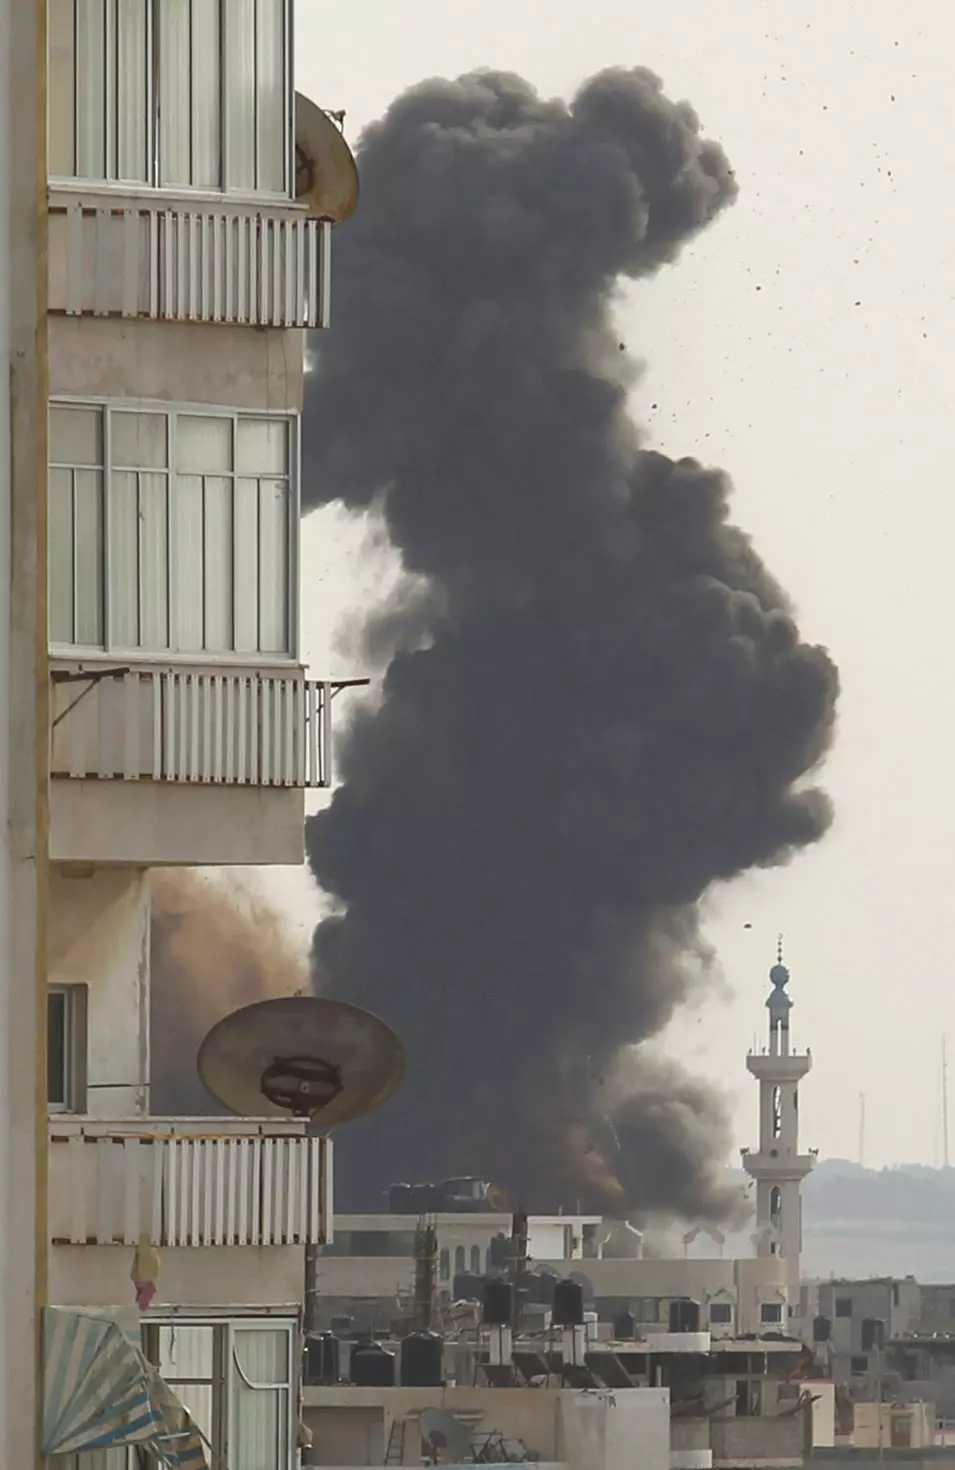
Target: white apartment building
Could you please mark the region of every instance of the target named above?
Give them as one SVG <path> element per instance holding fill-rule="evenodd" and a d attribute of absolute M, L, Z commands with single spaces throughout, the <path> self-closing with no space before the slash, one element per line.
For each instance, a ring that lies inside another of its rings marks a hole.
<path fill-rule="evenodd" d="M 21 263 L 20 292 L 29 299 L 31 269 L 47 314 L 31 342 L 48 423 L 45 532 L 39 517 L 36 607 L 46 614 L 45 645 L 20 672 L 21 695 L 35 674 L 40 715 L 35 867 L 49 859 L 48 897 L 37 954 L 46 944 L 48 1136 L 36 1148 L 41 1248 L 29 1302 L 3 1295 L 4 1390 L 26 1404 L 20 1451 L 33 1431 L 25 1376 L 17 1383 L 10 1335 L 47 1304 L 43 1446 L 64 1469 L 126 1470 L 130 1416 L 93 1453 L 79 1426 L 85 1388 L 67 1362 L 119 1354 L 127 1377 L 148 1358 L 211 1444 L 201 1453 L 236 1470 L 286 1470 L 295 1463 L 305 1246 L 328 1238 L 331 1147 L 293 1122 L 153 1117 L 150 1108 L 150 868 L 165 866 L 299 863 L 303 857 L 304 790 L 329 783 L 331 685 L 310 679 L 301 664 L 298 622 L 300 425 L 305 330 L 328 325 L 331 224 L 312 200 L 299 200 L 292 0 L 50 0 L 36 11 L 3 0 L 0 45 L 21 77 L 6 114 L 9 146 L 17 98 L 35 101 L 38 120 L 23 118 L 23 146 L 46 144 L 48 209 L 30 213 L 34 254 L 7 223 L 30 204 L 30 171 L 0 150 L 5 262 Z M 19 1056 L 5 1055 L 28 1089 L 35 1074 L 27 988 L 14 995 L 6 967 L 0 1000 L 20 1016 Z M 12 286 L 2 324 L 8 362 L 30 332 Z M 22 746 L 4 758 L 4 804 L 27 769 Z M 31 567 L 14 554 L 8 621 Z M 47 90 L 29 74 L 30 43 L 47 56 Z M 163 1391 L 146 1371 L 141 1387 L 159 1423 Z M 28 460 L 20 459 L 20 479 L 3 494 L 29 504 Z M 27 1242 L 32 1199 L 21 1198 L 17 1238 Z M 7 675 L 11 632 L 6 626 L 0 674 Z"/>
<path fill-rule="evenodd" d="M 558 1277 L 574 1276 L 584 1288 L 588 1305 L 606 1325 L 622 1314 L 632 1315 L 637 1329 L 666 1330 L 671 1301 L 688 1298 L 699 1305 L 701 1329 L 718 1339 L 788 1330 L 789 1316 L 787 1265 L 779 1255 L 734 1259 L 717 1254 L 706 1231 L 688 1231 L 687 1243 L 697 1245 L 698 1254 L 669 1258 L 643 1255 L 640 1235 L 619 1223 L 587 1215 L 528 1216 L 528 1264 Z M 387 1332 L 413 1294 L 416 1216 L 386 1213 L 336 1216 L 334 1239 L 321 1250 L 317 1264 L 318 1314 L 321 1326 L 328 1329 L 337 1317 L 351 1317 L 356 1330 Z M 511 1233 L 511 1215 L 459 1212 L 432 1216 L 438 1237 L 438 1299 L 452 1302 L 457 1275 L 479 1276 L 494 1268 L 494 1246 Z"/>

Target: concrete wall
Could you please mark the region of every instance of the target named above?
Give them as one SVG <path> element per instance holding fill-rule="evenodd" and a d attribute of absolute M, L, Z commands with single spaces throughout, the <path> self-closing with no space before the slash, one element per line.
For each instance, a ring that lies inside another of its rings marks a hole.
<path fill-rule="evenodd" d="M 805 1423 L 802 1413 L 787 1418 L 745 1417 L 711 1420 L 711 1443 L 714 1466 L 727 1466 L 739 1470 L 757 1463 L 769 1470 L 801 1466 L 805 1447 Z"/>
<path fill-rule="evenodd" d="M 317 1289 L 320 1297 L 359 1298 L 390 1298 L 393 1304 L 398 1290 L 410 1289 L 414 1278 L 414 1262 L 412 1258 L 390 1257 L 335 1257 L 322 1254 L 318 1257 L 317 1272 Z"/>
<path fill-rule="evenodd" d="M 45 664 L 46 543 L 45 326 L 46 235 L 45 206 L 45 68 L 38 64 L 45 48 L 46 5 L 40 0 L 0 0 L 0 367 L 4 376 L 0 397 L 0 1242 L 0 1466 L 25 1468 L 36 1463 L 38 1308 L 44 1297 L 44 1258 L 45 1124 L 44 1092 L 46 819 L 48 688 Z"/>
<path fill-rule="evenodd" d="M 344 1387 L 306 1387 L 303 1391 L 305 1421 L 313 1436 L 311 1463 L 323 1465 L 382 1464 L 393 1422 L 405 1420 L 403 1464 L 423 1464 L 417 1418 L 422 1409 L 439 1407 L 449 1411 L 474 1432 L 500 1431 L 506 1438 L 519 1439 L 544 1462 L 563 1462 L 579 1470 L 632 1470 L 638 1445 L 640 1470 L 669 1470 L 669 1403 L 667 1390 L 647 1389 L 581 1394 L 559 1389 L 522 1390 L 454 1387 L 441 1389 L 384 1389 Z"/>
<path fill-rule="evenodd" d="M 564 1460 L 577 1470 L 630 1470 L 638 1462 L 642 1470 L 670 1470 L 670 1425 L 668 1392 L 657 1388 L 606 1393 L 562 1394 L 560 1400 Z"/>
<path fill-rule="evenodd" d="M 299 410 L 302 397 L 304 336 L 302 332 L 220 325 L 58 317 L 50 319 L 50 396 L 64 395 L 150 399 L 189 403 L 203 403 L 249 409 Z"/>
<path fill-rule="evenodd" d="M 918 1321 L 914 1325 L 912 1330 L 927 1332 L 955 1333 L 955 1284 L 921 1284 L 920 1289 L 920 1304 Z"/>
<path fill-rule="evenodd" d="M 304 1293 L 304 1249 L 297 1246 L 243 1247 L 171 1248 L 160 1252 L 160 1273 L 154 1307 L 158 1312 L 164 1305 L 197 1311 L 211 1307 L 295 1305 L 296 1311 Z M 134 1297 L 130 1274 L 134 1256 L 133 1247 L 115 1246 L 53 1246 L 50 1253 L 50 1302 L 63 1306 L 110 1306 L 131 1304 Z"/>
<path fill-rule="evenodd" d="M 59 779 L 52 783 L 50 850 L 54 862 L 122 863 L 135 866 L 299 865 L 304 859 L 304 794 L 300 790 L 228 786 L 203 786 L 168 782 Z"/>
<path fill-rule="evenodd" d="M 829 1381 L 805 1381 L 801 1386 L 813 1396 L 811 1428 L 813 1448 L 825 1448 L 834 1446 L 835 1436 L 835 1384 Z"/>
<path fill-rule="evenodd" d="M 51 875 L 49 918 L 49 983 L 87 986 L 86 1112 L 94 1117 L 127 1117 L 148 1111 L 149 1050 L 149 932 L 150 900 L 146 873 L 128 869 L 95 869 L 89 876 L 71 877 L 55 867 Z"/>

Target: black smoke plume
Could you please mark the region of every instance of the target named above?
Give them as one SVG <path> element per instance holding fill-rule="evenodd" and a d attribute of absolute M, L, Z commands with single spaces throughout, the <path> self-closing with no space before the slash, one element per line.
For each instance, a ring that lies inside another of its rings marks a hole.
<path fill-rule="evenodd" d="M 374 1008 L 400 1030 L 410 1054 L 407 1082 L 386 1109 L 341 1136 L 338 1193 L 343 1208 L 376 1207 L 388 1182 L 479 1171 L 509 1188 L 530 1208 L 658 1209 L 714 1218 L 730 1205 L 719 1175 L 727 1136 L 720 1098 L 639 1047 L 665 1025 L 703 961 L 696 906 L 710 885 L 756 865 L 776 865 L 826 830 L 829 802 L 802 780 L 822 758 L 832 733 L 837 675 L 825 651 L 801 643 L 786 597 L 728 513 L 729 486 L 721 472 L 642 450 L 626 402 L 636 372 L 611 324 L 617 281 L 650 276 L 734 200 L 737 185 L 721 147 L 703 138 L 691 107 L 670 101 L 650 72 L 609 70 L 587 81 L 570 104 L 543 100 L 519 77 L 491 72 L 422 84 L 401 97 L 361 141 L 362 206 L 336 243 L 334 330 L 322 339 L 306 393 L 306 495 L 309 507 L 338 499 L 359 510 L 379 505 L 405 565 L 427 588 L 370 620 L 367 648 L 395 639 L 380 706 L 353 719 L 339 752 L 343 786 L 307 830 L 309 862 L 342 909 L 315 933 L 315 964 L 323 988 Z"/>

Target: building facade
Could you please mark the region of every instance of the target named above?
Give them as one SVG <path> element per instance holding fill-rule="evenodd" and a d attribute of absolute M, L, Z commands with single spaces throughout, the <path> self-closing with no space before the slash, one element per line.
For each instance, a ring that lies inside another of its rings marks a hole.
<path fill-rule="evenodd" d="M 329 1238 L 331 1146 L 294 1122 L 154 1117 L 150 1106 L 150 870 L 158 867 L 298 863 L 303 857 L 305 789 L 329 784 L 331 687 L 302 668 L 298 622 L 301 411 L 305 331 L 328 325 L 332 225 L 312 198 L 300 198 L 292 0 L 48 0 L 47 29 L 47 356 L 47 657 L 49 857 L 47 1044 L 48 1333 L 59 1345 L 122 1333 L 196 1422 L 209 1461 L 252 1470 L 286 1470 L 294 1464 L 306 1247 Z M 46 1395 L 43 1427 L 48 1451 L 85 1453 L 60 1432 L 69 1408 Z M 109 1469 L 127 1464 L 119 1430 Z"/>
<path fill-rule="evenodd" d="M 735 1259 L 712 1256 L 663 1258 L 639 1255 L 639 1237 L 616 1222 L 604 1221 L 598 1216 L 529 1216 L 528 1221 L 528 1266 L 561 1279 L 572 1275 L 583 1287 L 588 1307 L 604 1325 L 625 1314 L 631 1316 L 637 1329 L 666 1330 L 672 1301 L 689 1299 L 699 1305 L 701 1325 L 717 1339 L 784 1330 L 790 1318 L 786 1265 L 780 1256 Z M 334 1240 L 320 1251 L 317 1268 L 319 1326 L 328 1329 L 336 1318 L 352 1318 L 355 1329 L 388 1333 L 412 1296 L 415 1271 L 414 1247 L 417 1216 L 396 1214 L 336 1216 Z M 503 1214 L 458 1212 L 433 1216 L 438 1241 L 437 1286 L 439 1301 L 450 1305 L 460 1285 L 468 1293 L 474 1289 L 473 1278 L 495 1272 L 504 1256 L 512 1218 Z M 623 1255 L 624 1242 L 632 1253 Z"/>

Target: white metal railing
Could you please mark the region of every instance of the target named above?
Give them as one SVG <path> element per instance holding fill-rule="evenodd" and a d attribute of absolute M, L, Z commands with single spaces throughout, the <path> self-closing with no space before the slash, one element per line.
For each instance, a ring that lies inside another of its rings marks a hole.
<path fill-rule="evenodd" d="M 296 211 L 210 204 L 200 206 L 130 201 L 107 204 L 53 195 L 49 219 L 49 310 L 54 313 L 298 328 L 326 327 L 329 319 L 331 225 Z"/>
<path fill-rule="evenodd" d="M 187 1120 L 146 1118 L 117 1121 L 60 1118 L 50 1119 L 49 1188 L 49 1235 L 54 1244 L 134 1245 L 145 1237 L 157 1247 L 308 1244 L 325 1243 L 331 1218 L 331 1143 L 328 1139 L 306 1136 L 304 1123 L 218 1119 Z"/>
<path fill-rule="evenodd" d="M 51 775 L 77 779 L 113 779 L 304 788 L 328 787 L 331 783 L 331 684 L 307 679 L 300 670 L 273 674 L 159 668 L 154 670 L 54 664 L 51 668 Z"/>

